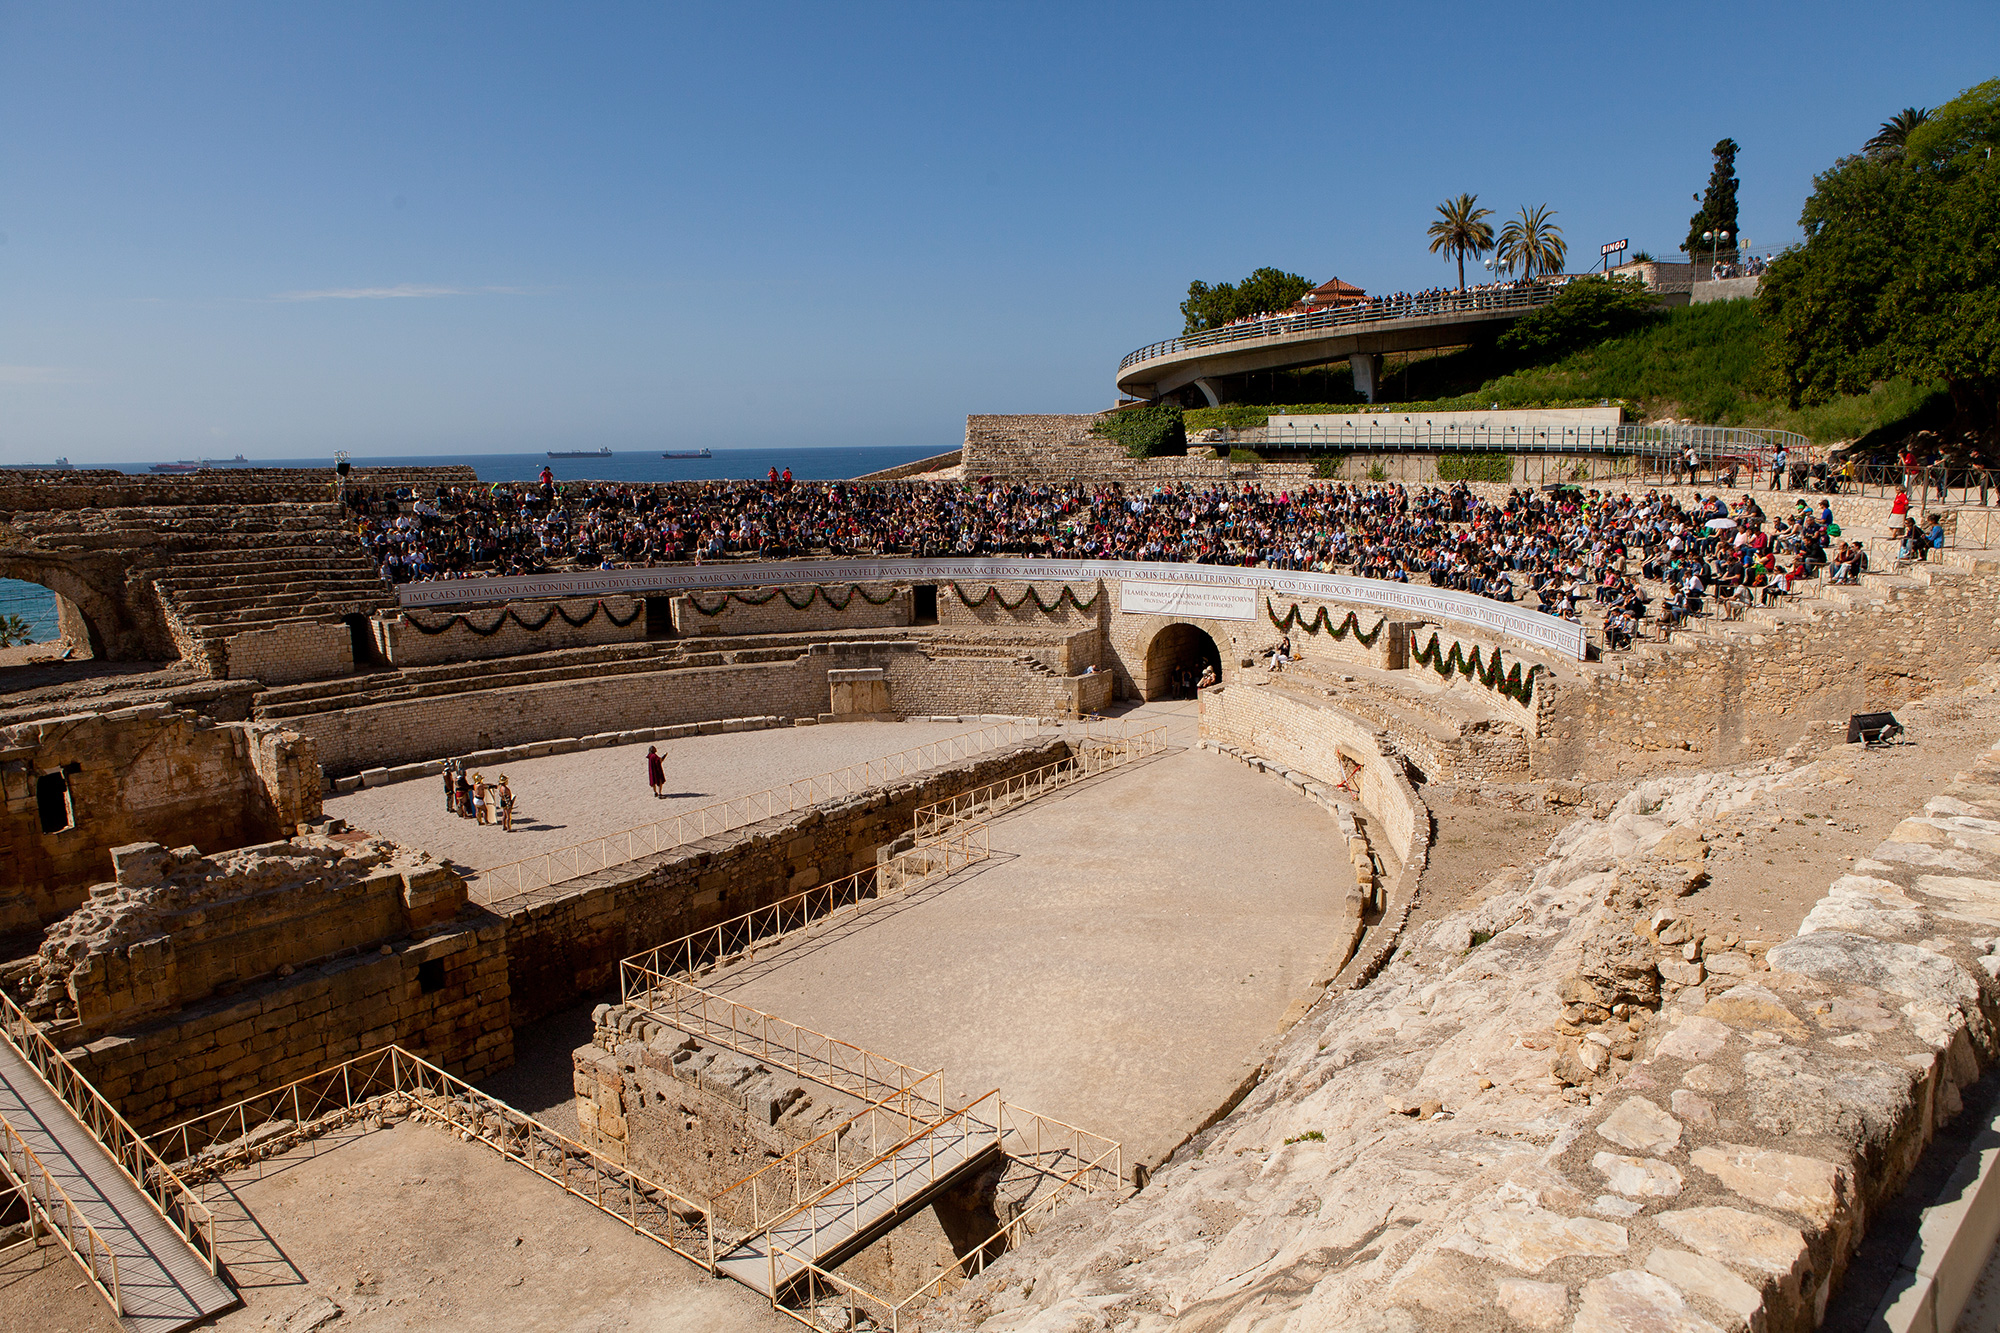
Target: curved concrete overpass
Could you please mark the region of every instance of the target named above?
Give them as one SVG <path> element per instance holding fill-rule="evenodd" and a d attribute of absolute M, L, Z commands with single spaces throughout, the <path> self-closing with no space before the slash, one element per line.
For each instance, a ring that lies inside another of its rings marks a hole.
<path fill-rule="evenodd" d="M 1151 400 L 1194 384 L 1214 404 L 1218 399 L 1209 382 L 1222 376 L 1314 365 L 1347 358 L 1354 367 L 1356 389 L 1374 401 L 1381 354 L 1462 345 L 1499 330 L 1530 311 L 1553 300 L 1561 283 L 1537 282 L 1529 286 L 1500 291 L 1449 293 L 1433 298 L 1390 305 L 1340 308 L 1306 315 L 1278 316 L 1156 343 L 1127 355 L 1119 367 L 1117 382 L 1121 394 Z"/>

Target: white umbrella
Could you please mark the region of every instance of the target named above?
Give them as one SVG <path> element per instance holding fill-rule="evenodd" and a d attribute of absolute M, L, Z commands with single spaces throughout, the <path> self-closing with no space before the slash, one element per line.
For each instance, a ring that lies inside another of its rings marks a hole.
<path fill-rule="evenodd" d="M 1733 529 L 1738 526 L 1735 520 L 1724 517 L 1710 519 L 1705 525 L 1709 530 L 1721 531 Z"/>

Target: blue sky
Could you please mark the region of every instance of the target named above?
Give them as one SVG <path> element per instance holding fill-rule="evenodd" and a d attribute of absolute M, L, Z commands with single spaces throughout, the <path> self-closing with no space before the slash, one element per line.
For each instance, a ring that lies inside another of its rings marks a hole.
<path fill-rule="evenodd" d="M 1933 105 L 2000 71 L 2000 5 L 1957 4 L 1542 5 L 1509 13 L 1484 5 L 426 5 L 0 5 L 0 461 L 120 462 L 242 452 L 252 457 L 793 444 L 957 445 L 967 412 L 1081 411 L 1109 406 L 1120 355 L 1175 330 L 1187 282 L 1232 280 L 1265 263 L 1386 292 L 1451 281 L 1422 236 L 1439 200 L 1468 189 L 1501 214 L 1546 202 L 1581 260 L 1619 236 L 1666 256 L 1678 245 L 1718 137 L 1740 140 L 1742 229 L 1756 245 L 1789 241 L 1812 176 L 1905 104 Z"/>

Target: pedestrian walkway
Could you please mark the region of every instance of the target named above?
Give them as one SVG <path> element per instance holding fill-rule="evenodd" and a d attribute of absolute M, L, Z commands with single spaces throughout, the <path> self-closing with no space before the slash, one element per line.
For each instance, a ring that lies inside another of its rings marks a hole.
<path fill-rule="evenodd" d="M 99 1282 L 118 1296 L 122 1326 L 133 1333 L 174 1333 L 240 1303 L 226 1282 L 216 1276 L 11 1042 L 0 1040 L 0 1119 L 13 1132 L 5 1134 L 5 1170 L 17 1182 L 28 1172 L 22 1150 L 33 1153 L 50 1182 L 62 1191 L 110 1252 L 95 1265 Z"/>
<path fill-rule="evenodd" d="M 717 1270 L 770 1298 L 782 1299 L 814 1269 L 828 1273 L 890 1231 L 967 1176 L 999 1160 L 1002 1152 L 1002 1130 L 974 1111 L 989 1105 L 989 1098 L 935 1122 L 718 1257 Z"/>

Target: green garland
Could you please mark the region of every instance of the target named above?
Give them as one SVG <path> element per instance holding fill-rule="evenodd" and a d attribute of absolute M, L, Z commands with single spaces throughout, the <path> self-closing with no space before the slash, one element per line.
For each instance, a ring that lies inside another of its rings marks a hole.
<path fill-rule="evenodd" d="M 1364 647 L 1372 647 L 1380 637 L 1387 622 L 1387 617 L 1380 618 L 1372 631 L 1361 631 L 1356 613 L 1350 610 L 1338 626 L 1332 625 L 1325 606 L 1320 606 L 1311 620 L 1301 614 L 1295 602 L 1281 619 L 1275 610 L 1268 594 L 1265 599 L 1267 617 L 1282 633 L 1301 626 L 1309 633 L 1327 632 L 1336 640 L 1344 640 L 1351 632 Z"/>
<path fill-rule="evenodd" d="M 844 612 L 857 594 L 870 605 L 881 606 L 893 601 L 900 593 L 893 588 L 880 599 L 870 595 L 862 585 L 850 584 L 844 598 L 836 601 L 823 585 L 810 585 L 802 601 L 795 597 L 789 587 L 774 587 L 760 596 L 738 590 L 723 591 L 714 606 L 704 606 L 696 594 L 689 594 L 689 603 L 698 613 L 711 617 L 722 615 L 731 601 L 751 606 L 763 606 L 781 594 L 793 610 L 802 612 L 810 607 L 817 598 L 837 612 Z"/>
<path fill-rule="evenodd" d="M 442 634 L 459 625 L 479 637 L 489 637 L 499 632 L 509 620 L 528 632 L 540 632 L 558 615 L 573 628 L 581 628 L 591 622 L 601 611 L 614 627 L 623 628 L 629 626 L 645 612 L 643 602 L 637 604 L 629 615 L 621 622 L 600 600 L 580 618 L 572 617 L 560 602 L 550 603 L 540 621 L 532 623 L 522 617 L 512 605 L 503 609 L 489 626 L 482 629 L 464 613 L 455 613 L 436 626 L 427 626 L 405 611 L 404 618 L 413 627 L 427 636 Z"/>
<path fill-rule="evenodd" d="M 1080 612 L 1087 612 L 1097 604 L 1104 592 L 1101 583 L 1087 601 L 1079 600 L 1071 587 L 1065 583 L 1052 602 L 1045 602 L 1033 583 L 1029 583 L 1020 597 L 1012 604 L 1007 603 L 996 585 L 991 585 L 977 598 L 970 597 L 956 580 L 948 584 L 961 603 L 968 608 L 976 608 L 991 600 L 997 600 L 1002 608 L 1011 613 L 1032 599 L 1043 614 L 1053 614 L 1062 607 L 1065 601 Z"/>
<path fill-rule="evenodd" d="M 1433 632 L 1428 648 L 1417 641 L 1417 631 L 1412 631 L 1411 640 L 1412 655 L 1417 664 L 1431 667 L 1442 679 L 1449 680 L 1455 671 L 1525 706 L 1531 705 L 1536 678 L 1547 672 L 1548 668 L 1538 662 L 1524 670 L 1519 660 L 1503 675 L 1500 649 L 1492 649 L 1488 660 L 1483 662 L 1480 647 L 1475 644 L 1468 659 L 1463 655 L 1461 644 L 1454 638 L 1448 654 L 1440 652 L 1440 634 Z"/>

